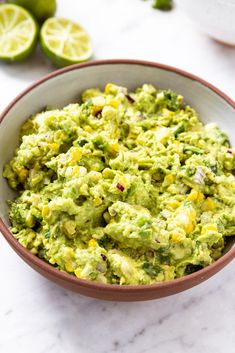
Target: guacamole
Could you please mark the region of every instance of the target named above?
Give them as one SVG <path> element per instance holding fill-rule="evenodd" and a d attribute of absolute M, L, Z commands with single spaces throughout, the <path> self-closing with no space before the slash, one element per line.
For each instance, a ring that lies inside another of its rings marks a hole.
<path fill-rule="evenodd" d="M 235 150 L 230 148 L 227 135 L 212 123 L 203 126 L 194 110 L 184 103 L 183 97 L 170 90 L 157 89 L 148 83 L 130 93 L 126 88 L 108 83 L 103 91 L 89 88 L 82 95 L 80 103 L 71 104 L 62 109 L 48 109 L 29 118 L 22 127 L 20 135 L 20 144 L 12 160 L 5 166 L 4 175 L 12 189 L 18 191 L 18 197 L 9 203 L 11 230 L 20 243 L 34 254 L 60 270 L 84 279 L 105 283 L 125 285 L 142 285 L 171 280 L 191 273 L 211 264 L 221 256 L 227 237 L 235 234 L 235 178 L 233 174 L 235 167 Z"/>

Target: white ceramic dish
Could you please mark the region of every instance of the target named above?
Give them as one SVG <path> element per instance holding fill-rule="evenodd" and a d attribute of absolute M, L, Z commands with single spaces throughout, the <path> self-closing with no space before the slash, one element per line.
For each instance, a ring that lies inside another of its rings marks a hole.
<path fill-rule="evenodd" d="M 235 0 L 175 0 L 178 7 L 188 15 L 196 24 L 201 30 L 213 38 L 219 41 L 229 45 L 235 46 Z"/>
<path fill-rule="evenodd" d="M 150 285 L 132 286 L 122 286 L 103 284 L 82 280 L 58 270 L 32 254 L 26 249 L 22 247 L 9 231 L 8 210 L 6 200 L 14 198 L 14 194 L 2 176 L 2 170 L 5 163 L 11 158 L 18 143 L 18 133 L 23 122 L 31 115 L 40 111 L 46 106 L 62 107 L 67 104 L 77 100 L 81 92 L 90 87 L 98 87 L 103 88 L 109 81 L 125 86 L 132 90 L 144 83 L 150 83 L 160 88 L 169 88 L 183 95 L 186 102 L 196 109 L 203 123 L 215 122 L 228 133 L 231 143 L 235 146 L 235 103 L 213 86 L 197 77 L 177 69 L 160 64 L 131 60 L 107 60 L 105 61 L 95 61 L 66 68 L 52 73 L 34 84 L 16 98 L 5 110 L 0 116 L 0 230 L 14 250 L 32 267 L 49 279 L 64 287 L 83 294 L 103 299 L 123 301 L 144 300 L 162 297 L 176 293 L 189 288 L 205 280 L 220 270 L 235 257 L 234 237 L 231 237 L 221 258 L 211 265 L 190 275 L 168 282 Z"/>

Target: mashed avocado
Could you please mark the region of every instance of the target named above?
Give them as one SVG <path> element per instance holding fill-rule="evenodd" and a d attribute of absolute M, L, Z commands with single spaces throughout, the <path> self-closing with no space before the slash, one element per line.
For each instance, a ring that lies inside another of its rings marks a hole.
<path fill-rule="evenodd" d="M 191 273 L 212 263 L 220 257 L 225 245 L 226 237 L 235 234 L 235 178 L 233 174 L 235 167 L 235 151 L 230 148 L 227 135 L 214 124 L 202 125 L 195 111 L 184 103 L 183 97 L 169 90 L 160 90 L 147 83 L 133 93 L 128 93 L 127 89 L 113 84 L 107 84 L 103 93 L 97 89 L 88 89 L 82 94 L 82 104 L 70 104 L 63 109 L 47 110 L 33 116 L 22 126 L 20 145 L 11 161 L 5 166 L 4 175 L 11 188 L 18 191 L 19 195 L 10 205 L 11 231 L 21 244 L 33 253 L 62 271 L 70 273 L 80 278 L 114 284 L 148 284 L 170 280 Z"/>

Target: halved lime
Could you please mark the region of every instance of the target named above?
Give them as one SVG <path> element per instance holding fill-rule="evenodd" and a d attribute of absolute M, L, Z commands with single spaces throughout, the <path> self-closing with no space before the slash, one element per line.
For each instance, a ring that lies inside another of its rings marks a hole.
<path fill-rule="evenodd" d="M 16 5 L 6 4 L 2 4 L 0 7 L 0 59 L 8 61 L 17 61 L 22 60 L 28 57 L 32 52 L 36 45 L 38 32 L 38 26 L 36 22 L 33 18 L 28 11 Z"/>
<path fill-rule="evenodd" d="M 5 2 L 15 4 L 23 7 L 32 13 L 39 22 L 41 22 L 54 15 L 56 10 L 56 0 L 8 0 Z"/>
<path fill-rule="evenodd" d="M 41 29 L 40 34 L 40 44 L 42 49 L 45 54 L 56 66 L 61 67 L 88 60 L 92 55 L 92 47 L 91 40 L 89 36 L 85 30 L 79 25 L 67 19 L 54 17 L 46 20 Z"/>

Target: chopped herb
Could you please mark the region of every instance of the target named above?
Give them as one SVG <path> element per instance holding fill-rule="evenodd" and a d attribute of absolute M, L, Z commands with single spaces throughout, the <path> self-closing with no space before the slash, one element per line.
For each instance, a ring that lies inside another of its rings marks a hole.
<path fill-rule="evenodd" d="M 198 264 L 199 265 L 189 264 L 188 264 L 185 269 L 185 272 L 187 275 L 195 272 L 203 268 L 203 266 Z"/>
<path fill-rule="evenodd" d="M 146 229 L 140 230 L 140 236 L 143 238 L 148 238 L 150 239 L 153 233 L 152 229 L 148 228 L 150 229 Z"/>
<path fill-rule="evenodd" d="M 164 96 L 167 102 L 167 108 L 172 111 L 176 111 L 182 108 L 183 102 L 183 97 L 170 90 L 163 90 Z"/>
<path fill-rule="evenodd" d="M 186 152 L 192 152 L 194 154 L 202 154 L 204 153 L 203 150 L 197 147 L 186 144 L 184 144 L 183 151 Z"/>
<path fill-rule="evenodd" d="M 101 135 L 99 135 L 95 137 L 92 142 L 93 142 L 94 146 L 99 149 L 102 150 L 106 150 L 107 148 L 107 143 Z"/>
<path fill-rule="evenodd" d="M 192 166 L 188 166 L 184 167 L 183 165 L 182 170 L 185 170 L 187 175 L 187 176 L 191 177 L 192 176 L 196 173 L 196 168 Z"/>
<path fill-rule="evenodd" d="M 87 107 L 85 108 L 92 106 L 93 104 L 92 99 L 88 99 L 83 105 L 83 107 Z"/>
<path fill-rule="evenodd" d="M 83 147 L 86 143 L 87 145 L 88 141 L 84 139 L 83 139 L 79 141 L 78 140 L 78 145 L 81 147 Z"/>
<path fill-rule="evenodd" d="M 50 231 L 49 230 L 44 233 L 44 237 L 47 239 L 49 239 L 51 235 Z"/>
<path fill-rule="evenodd" d="M 162 271 L 161 267 L 159 265 L 155 264 L 150 264 L 152 263 L 145 262 L 142 267 L 145 272 L 152 277 L 154 277 Z"/>
<path fill-rule="evenodd" d="M 216 164 L 212 165 L 211 164 L 210 168 L 214 174 L 217 174 L 218 168 Z"/>
<path fill-rule="evenodd" d="M 108 241 L 109 237 L 106 235 L 105 235 L 100 239 L 98 240 L 98 244 L 100 247 L 104 247 L 105 243 Z"/>
<path fill-rule="evenodd" d="M 185 122 L 182 122 L 177 125 L 175 127 L 173 131 L 173 134 L 176 136 L 181 133 L 185 131 L 186 126 L 184 125 L 186 125 Z"/>
<path fill-rule="evenodd" d="M 98 244 L 99 246 L 109 250 L 110 249 L 114 248 L 115 246 L 115 242 L 109 237 L 105 234 L 102 238 L 98 240 Z"/>

